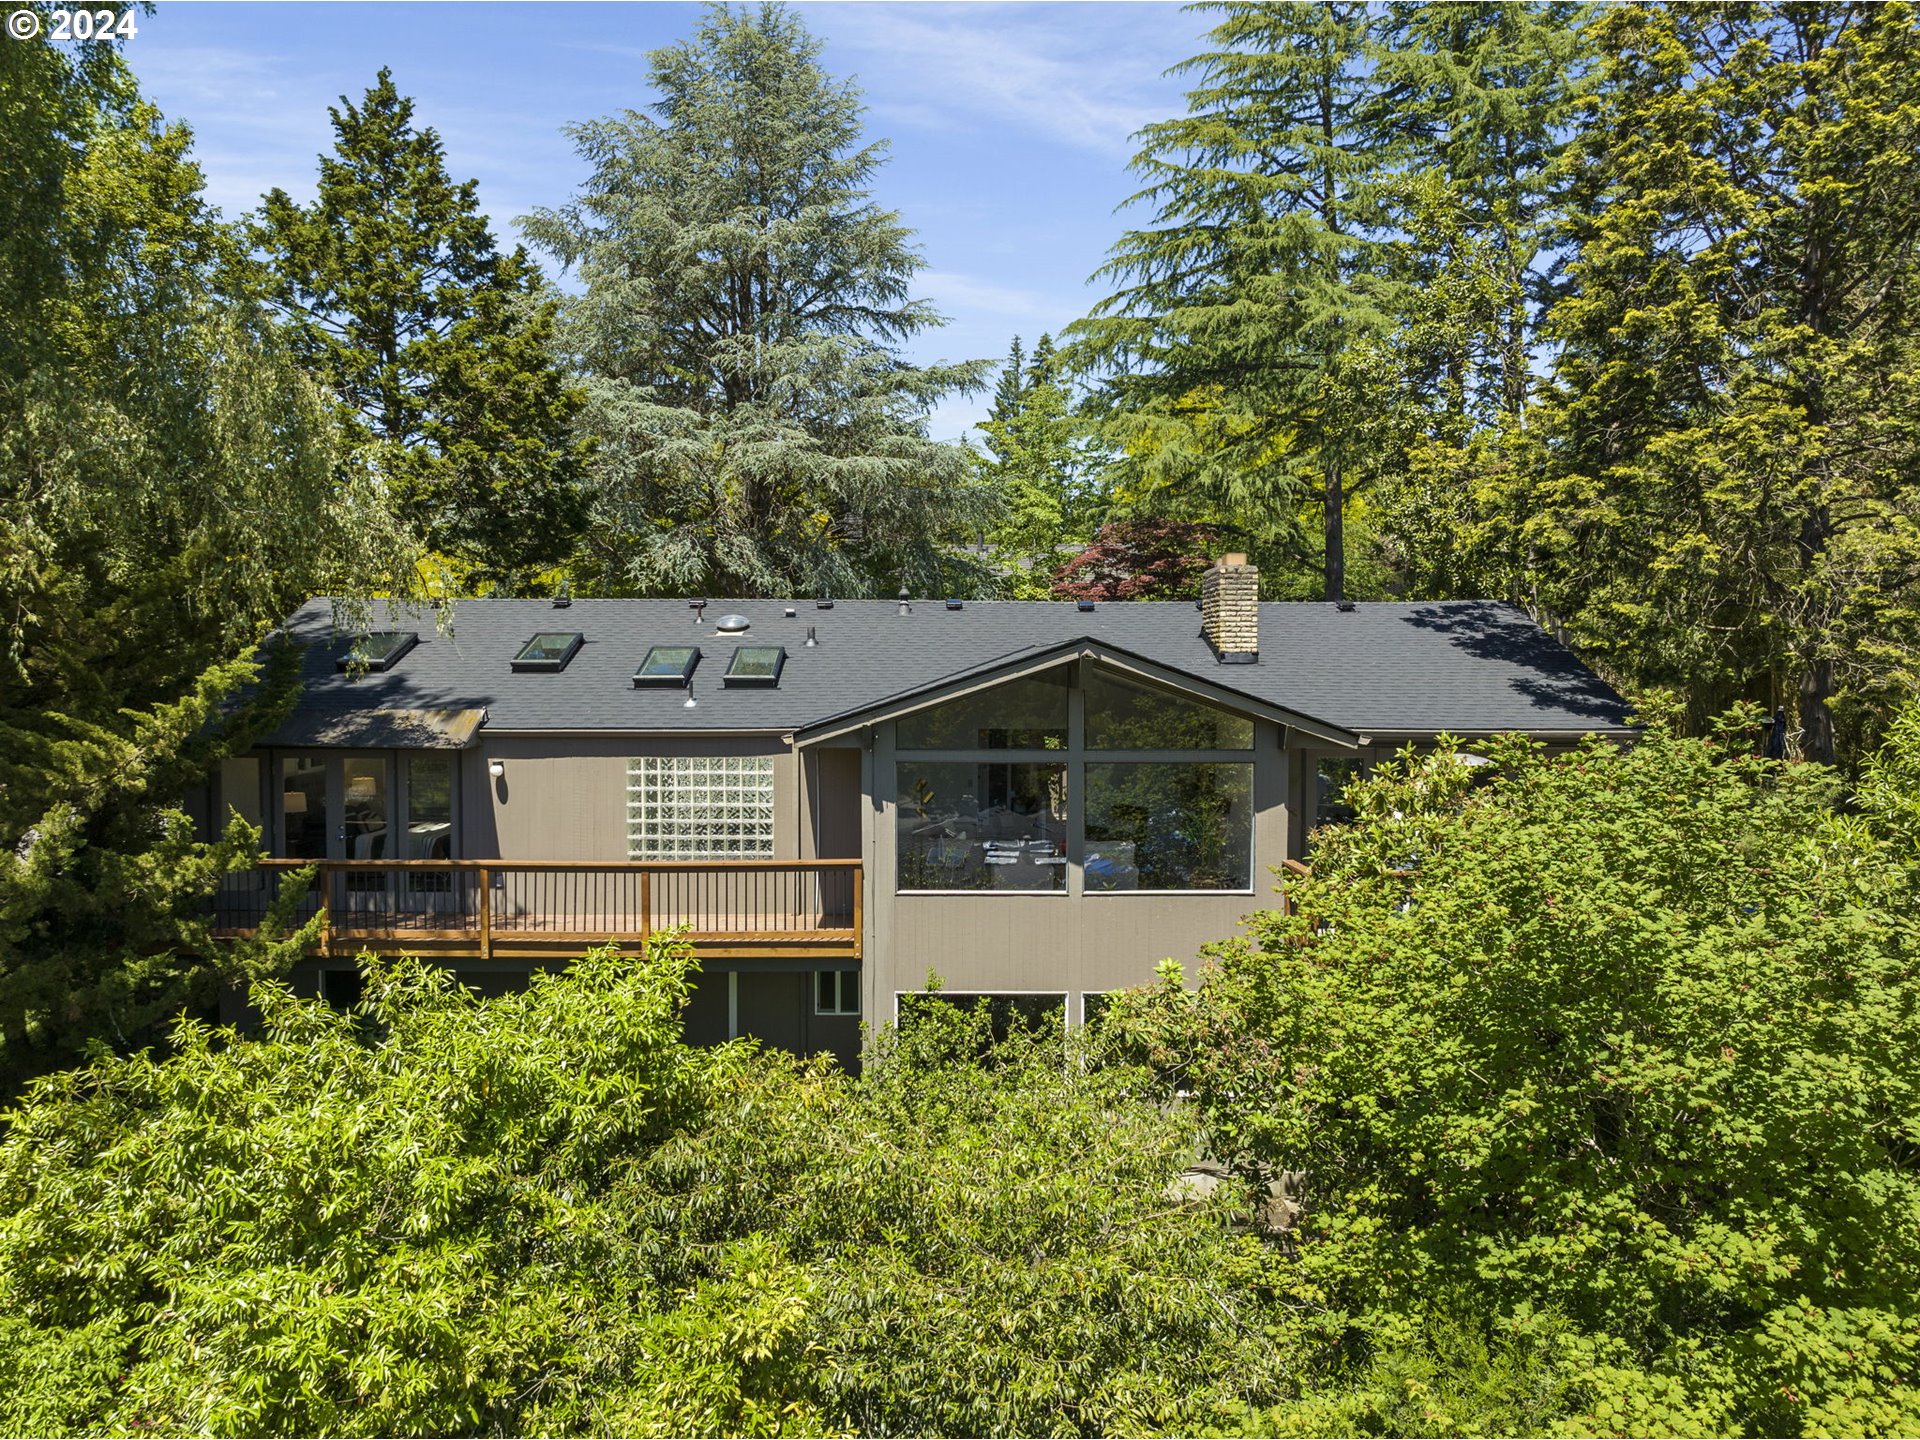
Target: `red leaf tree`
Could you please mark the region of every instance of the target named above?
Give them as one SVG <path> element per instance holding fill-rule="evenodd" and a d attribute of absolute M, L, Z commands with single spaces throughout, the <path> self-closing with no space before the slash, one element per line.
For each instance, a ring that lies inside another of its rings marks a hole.
<path fill-rule="evenodd" d="M 1201 576 L 1221 543 L 1219 528 L 1203 523 L 1168 520 L 1138 519 L 1112 522 L 1101 527 L 1087 548 L 1066 562 L 1054 574 L 1051 591 L 1055 598 L 1100 600 L 1189 599 L 1198 596 Z"/>

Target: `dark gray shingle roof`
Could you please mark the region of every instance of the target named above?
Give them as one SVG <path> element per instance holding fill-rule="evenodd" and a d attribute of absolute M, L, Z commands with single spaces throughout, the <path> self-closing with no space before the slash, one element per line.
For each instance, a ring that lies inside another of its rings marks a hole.
<path fill-rule="evenodd" d="M 903 617 L 894 601 L 840 601 L 826 611 L 807 601 L 715 600 L 700 624 L 682 600 L 579 600 L 562 610 L 543 600 L 470 600 L 457 603 L 450 630 L 436 634 L 432 614 L 376 607 L 376 628 L 416 629 L 421 642 L 390 671 L 350 677 L 333 669 L 343 639 L 332 632 L 332 608 L 325 599 L 309 602 L 288 621 L 291 635 L 308 645 L 300 707 L 265 744 L 314 744 L 349 711 L 486 709 L 488 730 L 791 731 L 864 709 L 965 673 L 1087 638 L 1346 729 L 1366 733 L 1620 730 L 1627 709 L 1617 695 L 1519 609 L 1495 602 L 1360 603 L 1345 613 L 1325 603 L 1263 603 L 1260 608 L 1260 659 L 1253 665 L 1219 665 L 1200 634 L 1200 613 L 1191 602 L 1115 602 L 1082 613 L 1070 602 L 972 602 L 956 612 L 922 599 Z M 686 710 L 680 689 L 634 689 L 630 679 L 650 645 L 698 643 L 704 653 L 692 685 L 698 707 Z M 777 688 L 725 688 L 720 680 L 735 644 L 785 644 L 789 657 Z M 582 631 L 586 642 L 562 674 L 513 673 L 508 662 L 534 632 Z M 730 612 L 752 621 L 745 635 L 717 635 L 712 622 Z M 809 625 L 817 628 L 818 647 L 803 648 Z"/>

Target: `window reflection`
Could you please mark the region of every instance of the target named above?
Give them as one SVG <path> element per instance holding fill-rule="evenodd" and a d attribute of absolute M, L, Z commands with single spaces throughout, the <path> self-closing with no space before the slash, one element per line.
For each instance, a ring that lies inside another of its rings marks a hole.
<path fill-rule="evenodd" d="M 284 758 L 282 766 L 283 780 L 282 810 L 284 829 L 284 854 L 299 859 L 324 859 L 327 855 L 326 817 L 326 763 L 324 759 L 300 756 Z"/>
<path fill-rule="evenodd" d="M 978 692 L 904 717 L 897 724 L 897 746 L 906 750 L 947 749 L 1064 749 L 1068 724 L 1068 692 L 1063 669 Z"/>
<path fill-rule="evenodd" d="M 1231 763 L 1140 763 L 1088 764 L 1085 827 L 1084 887 L 1088 890 L 1242 890 L 1251 886 L 1252 820 L 1252 765 Z"/>
<path fill-rule="evenodd" d="M 1313 826 L 1317 828 L 1324 825 L 1350 823 L 1355 817 L 1354 810 L 1346 803 L 1345 792 L 1348 785 L 1364 776 L 1364 763 L 1361 759 L 1322 757 L 1316 764 Z"/>
<path fill-rule="evenodd" d="M 229 814 L 236 815 L 248 824 L 258 827 L 262 825 L 262 797 L 261 763 L 256 756 L 235 756 L 222 759 L 219 770 L 219 808 L 214 817 L 215 832 L 224 831 Z"/>
<path fill-rule="evenodd" d="M 343 764 L 344 787 L 343 836 L 347 858 L 358 860 L 383 859 L 388 855 L 388 801 L 385 761 L 380 759 L 346 759 Z"/>
<path fill-rule="evenodd" d="M 453 762 L 448 755 L 415 755 L 408 760 L 408 859 L 447 859 L 451 857 Z"/>
<path fill-rule="evenodd" d="M 1251 750 L 1253 743 L 1253 726 L 1250 718 L 1126 679 L 1090 664 L 1084 674 L 1086 746 L 1093 750 Z"/>
<path fill-rule="evenodd" d="M 977 890 L 1056 891 L 1065 888 L 1066 848 L 1066 766 L 1058 763 L 929 762 L 901 762 L 897 767 L 899 889 L 908 890 Z"/>

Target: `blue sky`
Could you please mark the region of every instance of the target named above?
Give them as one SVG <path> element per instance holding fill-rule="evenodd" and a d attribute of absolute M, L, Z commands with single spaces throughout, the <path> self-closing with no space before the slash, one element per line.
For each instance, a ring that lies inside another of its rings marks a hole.
<path fill-rule="evenodd" d="M 1207 18 L 1164 3 L 901 4 L 874 1 L 797 6 L 824 46 L 830 73 L 858 80 L 867 101 L 869 134 L 893 142 L 875 194 L 917 232 L 926 263 L 919 288 L 952 322 L 909 347 L 918 360 L 1003 357 L 1011 337 L 1062 329 L 1104 293 L 1085 283 L 1128 221 L 1114 210 L 1135 188 L 1126 169 L 1135 129 L 1183 112 L 1182 83 L 1164 70 L 1198 51 Z M 282 3 L 164 0 L 124 49 L 146 92 L 169 116 L 192 125 L 210 196 L 230 217 L 251 209 L 272 185 L 310 197 L 318 153 L 332 143 L 327 109 L 342 93 L 358 98 L 383 63 L 417 103 L 416 120 L 440 131 L 455 178 L 478 177 L 480 197 L 502 238 L 517 237 L 512 221 L 536 206 L 561 204 L 586 173 L 562 130 L 567 123 L 649 104 L 646 52 L 691 33 L 701 7 L 682 3 Z M 985 413 L 985 396 L 947 402 L 932 417 L 934 435 L 952 439 Z"/>

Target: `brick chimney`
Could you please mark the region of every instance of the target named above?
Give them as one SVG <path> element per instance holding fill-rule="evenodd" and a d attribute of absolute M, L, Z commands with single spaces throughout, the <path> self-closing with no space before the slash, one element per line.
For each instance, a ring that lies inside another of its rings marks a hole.
<path fill-rule="evenodd" d="M 1254 663 L 1258 657 L 1258 571 L 1242 552 L 1226 554 L 1203 573 L 1201 599 L 1203 634 L 1214 651 L 1219 664 Z"/>

